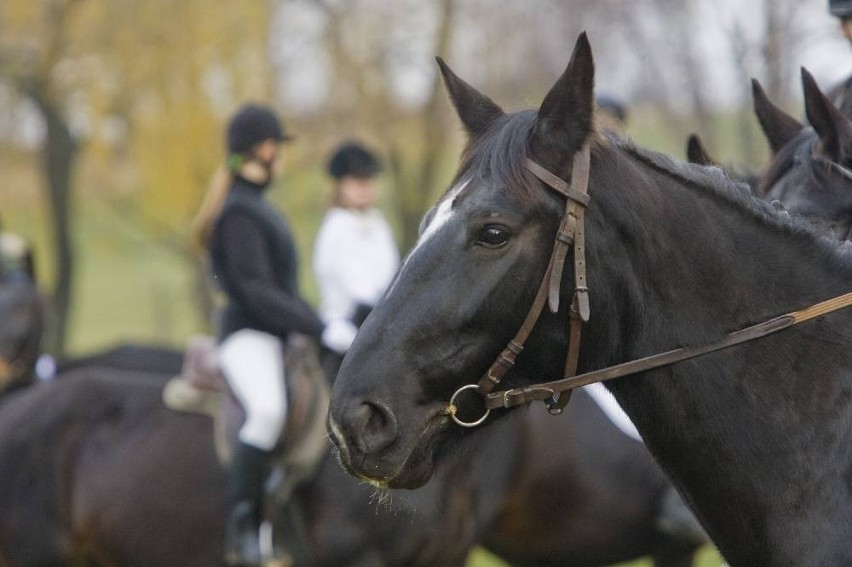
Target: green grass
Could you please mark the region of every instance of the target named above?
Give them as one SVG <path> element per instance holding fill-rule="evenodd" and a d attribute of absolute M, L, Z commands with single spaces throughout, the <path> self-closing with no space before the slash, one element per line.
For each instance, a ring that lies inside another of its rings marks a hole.
<path fill-rule="evenodd" d="M 78 292 L 72 313 L 69 331 L 69 351 L 80 352 L 100 348 L 120 340 L 126 340 L 181 345 L 190 334 L 200 332 L 205 326 L 194 305 L 192 296 L 193 274 L 183 260 L 162 247 L 139 243 L 135 245 L 110 245 L 101 241 L 82 248 L 78 269 Z"/>
<path fill-rule="evenodd" d="M 471 554 L 467 563 L 467 567 L 508 567 L 508 564 L 482 548 L 476 548 Z M 719 567 L 725 563 L 713 546 L 706 546 L 699 551 L 695 558 L 694 567 Z M 621 563 L 614 567 L 652 567 L 652 563 L 650 559 L 643 559 L 626 563 Z"/>

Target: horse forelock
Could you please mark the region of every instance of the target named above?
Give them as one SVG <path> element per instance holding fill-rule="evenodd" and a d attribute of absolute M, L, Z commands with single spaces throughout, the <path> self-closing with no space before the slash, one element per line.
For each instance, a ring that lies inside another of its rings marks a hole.
<path fill-rule="evenodd" d="M 536 159 L 530 152 L 530 144 L 538 116 L 538 109 L 530 109 L 499 117 L 484 134 L 470 140 L 463 152 L 455 182 L 465 178 L 473 180 L 473 186 L 486 186 L 494 190 L 504 191 L 506 196 L 522 205 L 539 201 L 549 193 L 541 190 L 541 183 L 527 168 L 527 158 Z M 593 129 L 585 140 L 591 145 L 593 153 L 607 142 Z M 569 163 L 573 156 L 565 155 L 565 161 Z"/>
<path fill-rule="evenodd" d="M 532 109 L 501 117 L 485 134 L 471 140 L 463 152 L 456 181 L 462 178 L 477 180 L 488 180 L 490 186 L 501 187 L 507 191 L 509 197 L 526 203 L 535 198 L 535 184 L 531 182 L 532 178 L 525 167 L 529 142 L 538 113 Z"/>

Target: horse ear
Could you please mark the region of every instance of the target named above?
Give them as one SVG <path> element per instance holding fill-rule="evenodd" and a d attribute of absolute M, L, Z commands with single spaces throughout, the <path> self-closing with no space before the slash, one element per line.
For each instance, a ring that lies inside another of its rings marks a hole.
<path fill-rule="evenodd" d="M 566 69 L 546 96 L 539 110 L 530 146 L 532 154 L 546 165 L 558 167 L 571 158 L 572 153 L 578 151 L 592 130 L 594 106 L 594 64 L 591 47 L 585 31 L 578 38 Z"/>
<path fill-rule="evenodd" d="M 475 89 L 465 81 L 458 77 L 440 57 L 436 57 L 444 82 L 457 113 L 469 135 L 473 137 L 479 136 L 487 130 L 495 120 L 504 115 L 503 110 L 492 100 Z"/>
<path fill-rule="evenodd" d="M 687 160 L 691 163 L 707 166 L 717 166 L 718 162 L 711 157 L 704 146 L 700 138 L 697 134 L 693 134 L 688 137 L 686 151 Z"/>
<path fill-rule="evenodd" d="M 842 114 L 820 90 L 814 78 L 805 68 L 801 68 L 802 81 L 805 99 L 805 106 L 807 119 L 819 136 L 821 144 L 821 152 L 834 161 L 841 163 L 848 161 L 852 156 L 852 122 Z"/>
<path fill-rule="evenodd" d="M 752 79 L 752 88 L 754 109 L 761 127 L 768 140 L 773 154 L 777 153 L 781 148 L 798 135 L 800 131 L 804 128 L 803 124 L 785 112 L 771 101 L 760 84 L 756 79 Z"/>

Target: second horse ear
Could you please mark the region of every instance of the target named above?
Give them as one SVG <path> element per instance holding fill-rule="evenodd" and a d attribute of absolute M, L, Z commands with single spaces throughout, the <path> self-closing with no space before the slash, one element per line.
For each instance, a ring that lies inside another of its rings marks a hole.
<path fill-rule="evenodd" d="M 455 74 L 441 58 L 437 57 L 436 59 L 441 71 L 444 82 L 456 111 L 468 134 L 472 137 L 476 137 L 484 133 L 496 120 L 504 115 L 503 110 L 491 99 L 478 91 Z"/>
<path fill-rule="evenodd" d="M 686 152 L 687 160 L 691 163 L 707 166 L 717 166 L 719 163 L 710 156 L 700 138 L 697 134 L 691 134 L 687 141 Z"/>
<path fill-rule="evenodd" d="M 757 79 L 752 79 L 753 105 L 759 123 L 769 143 L 772 153 L 776 154 L 780 149 L 799 134 L 804 127 L 803 124 L 785 112 L 771 101 Z"/>
<path fill-rule="evenodd" d="M 558 171 L 563 161 L 579 150 L 592 130 L 594 107 L 594 80 L 595 70 L 591 47 L 585 31 L 578 38 L 566 69 L 547 94 L 540 107 L 531 143 L 532 154 L 546 166 Z"/>
<path fill-rule="evenodd" d="M 838 163 L 846 163 L 852 160 L 852 122 L 842 114 L 820 90 L 814 78 L 806 69 L 802 68 L 801 72 L 805 101 L 806 114 L 809 122 L 820 137 L 820 150 L 827 158 Z"/>

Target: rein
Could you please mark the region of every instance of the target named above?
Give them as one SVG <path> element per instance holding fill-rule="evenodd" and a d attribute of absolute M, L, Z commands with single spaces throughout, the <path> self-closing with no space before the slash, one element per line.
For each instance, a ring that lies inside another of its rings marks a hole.
<path fill-rule="evenodd" d="M 565 208 L 549 263 L 532 306 L 518 332 L 477 384 L 467 384 L 455 391 L 444 411 L 454 422 L 463 427 L 475 427 L 484 422 L 492 409 L 512 407 L 543 399 L 551 414 L 558 415 L 563 411 L 573 389 L 663 367 L 721 350 L 784 330 L 806 321 L 852 306 L 852 292 L 823 301 L 801 310 L 790 312 L 727 334 L 720 340 L 702 345 L 679 348 L 577 375 L 576 371 L 582 322 L 588 321 L 589 314 L 588 291 L 586 284 L 583 219 L 585 208 L 589 204 L 588 185 L 590 158 L 589 147 L 587 143 L 575 156 L 570 185 L 532 160 L 527 159 L 527 168 L 551 189 L 566 198 Z M 542 311 L 546 297 L 553 314 L 558 310 L 561 275 L 568 247 L 574 243 L 575 283 L 569 323 L 569 340 L 564 377 L 558 380 L 494 392 L 495 387 L 514 364 Z M 464 421 L 457 416 L 456 400 L 462 392 L 474 389 L 484 397 L 485 413 L 475 421 Z"/>

